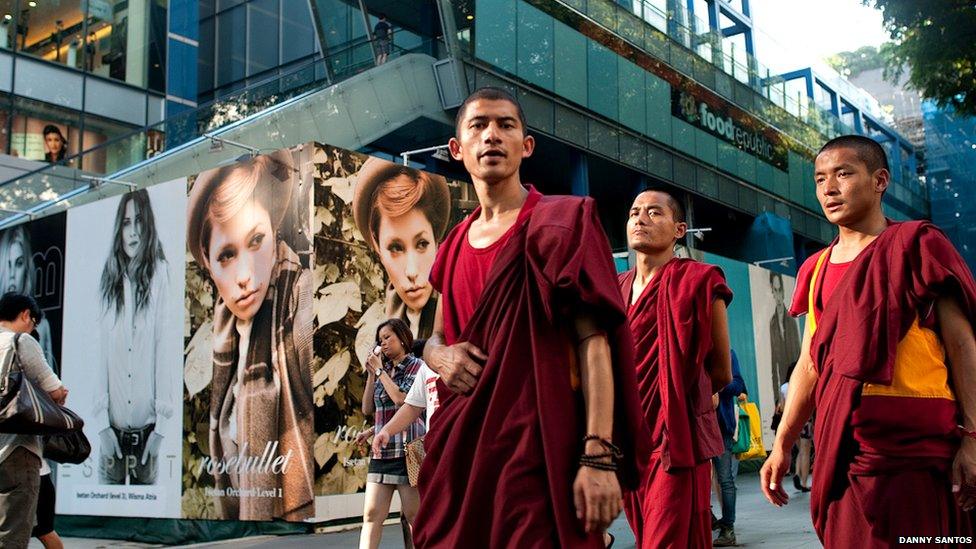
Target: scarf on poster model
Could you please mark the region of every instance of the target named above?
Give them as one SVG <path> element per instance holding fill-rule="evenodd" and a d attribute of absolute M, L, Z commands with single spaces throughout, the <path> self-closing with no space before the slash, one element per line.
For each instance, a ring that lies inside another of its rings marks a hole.
<path fill-rule="evenodd" d="M 220 504 L 221 518 L 247 520 L 269 520 L 273 518 L 300 521 L 312 516 L 314 471 L 312 459 L 313 431 L 313 400 L 310 368 L 312 355 L 312 317 L 310 272 L 301 266 L 297 255 L 284 241 L 277 244 L 277 260 L 264 303 L 253 319 L 245 369 L 235 400 L 234 391 L 237 375 L 239 338 L 235 318 L 222 300 L 218 300 L 214 312 L 214 370 L 211 392 L 210 461 L 208 465 L 213 471 Z M 237 441 L 232 437 L 230 422 L 236 404 Z"/>

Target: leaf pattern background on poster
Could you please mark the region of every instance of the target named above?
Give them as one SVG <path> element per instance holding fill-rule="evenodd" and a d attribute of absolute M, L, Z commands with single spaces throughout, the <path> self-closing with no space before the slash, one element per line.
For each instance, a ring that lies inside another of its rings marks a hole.
<path fill-rule="evenodd" d="M 194 261 L 192 255 L 187 252 L 185 273 L 186 341 L 184 352 L 183 428 L 184 432 L 183 451 L 182 508 L 183 516 L 201 519 L 219 519 L 214 498 L 205 496 L 205 489 L 215 487 L 211 475 L 202 475 L 195 457 L 210 455 L 209 441 L 210 383 L 213 371 L 212 354 L 212 313 L 217 294 L 203 268 Z M 188 178 L 188 190 L 196 178 Z"/>
<path fill-rule="evenodd" d="M 316 357 L 313 374 L 317 438 L 314 449 L 316 468 L 316 495 L 351 494 L 364 489 L 367 469 L 366 448 L 355 446 L 354 439 L 359 432 L 370 425 L 362 411 L 362 395 L 365 384 L 361 347 L 372 348 L 376 327 L 383 319 L 383 301 L 385 293 L 385 276 L 379 259 L 370 249 L 354 223 L 351 205 L 357 172 L 368 156 L 318 144 L 313 159 L 316 180 L 314 201 L 315 259 L 313 284 L 316 289 L 313 304 L 316 326 L 313 342 Z"/>

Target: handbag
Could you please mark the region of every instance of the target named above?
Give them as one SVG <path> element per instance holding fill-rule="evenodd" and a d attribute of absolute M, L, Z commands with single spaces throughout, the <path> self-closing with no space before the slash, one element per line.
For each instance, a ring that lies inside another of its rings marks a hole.
<path fill-rule="evenodd" d="M 421 466 L 426 454 L 424 446 L 424 437 L 419 437 L 406 444 L 405 448 L 406 454 L 406 464 L 409 482 L 410 486 L 417 487 L 419 476 Z"/>
<path fill-rule="evenodd" d="M 754 402 L 747 402 L 743 404 L 743 409 L 748 415 L 750 433 L 749 442 L 749 447 L 747 451 L 739 454 L 737 457 L 742 461 L 753 459 L 761 459 L 766 457 L 767 453 L 763 443 L 761 420 L 758 407 Z"/>
<path fill-rule="evenodd" d="M 18 354 L 19 334 L 13 337 L 11 356 L 0 372 L 0 433 L 31 435 L 46 435 L 63 433 L 82 429 L 84 421 L 72 411 L 54 402 L 47 392 L 39 389 L 24 373 Z"/>
<path fill-rule="evenodd" d="M 82 430 L 76 430 L 65 433 L 52 435 L 44 437 L 43 455 L 45 459 L 49 459 L 58 463 L 66 464 L 80 464 L 86 460 L 90 455 L 92 450 L 90 442 L 84 434 Z"/>
<path fill-rule="evenodd" d="M 735 408 L 738 412 L 737 417 L 736 434 L 734 442 L 731 449 L 731 453 L 736 454 L 740 454 L 748 451 L 751 444 L 751 436 L 749 420 L 749 415 L 745 408 L 736 404 Z"/>

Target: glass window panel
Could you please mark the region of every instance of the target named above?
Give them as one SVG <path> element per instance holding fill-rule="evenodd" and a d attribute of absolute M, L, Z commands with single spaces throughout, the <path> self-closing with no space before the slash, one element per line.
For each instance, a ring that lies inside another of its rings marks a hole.
<path fill-rule="evenodd" d="M 554 22 L 554 90 L 557 94 L 582 106 L 587 104 L 586 66 L 587 54 L 587 40 L 585 36 L 559 21 Z"/>
<path fill-rule="evenodd" d="M 618 114 L 617 95 L 617 55 L 612 51 L 588 39 L 587 71 L 588 77 L 588 99 L 589 107 L 594 111 L 611 119 L 617 119 Z"/>
<path fill-rule="evenodd" d="M 81 139 L 79 114 L 75 111 L 59 108 L 43 103 L 22 98 L 17 98 L 14 103 L 10 134 L 10 155 L 40 161 L 67 163 L 67 159 L 81 150 L 81 146 L 87 146 Z M 50 144 L 45 141 L 45 129 L 52 138 Z"/>
<path fill-rule="evenodd" d="M 515 40 L 510 39 L 516 35 L 516 0 L 477 0 L 476 6 L 475 51 L 475 57 L 513 74 L 517 74 L 517 56 Z"/>
<path fill-rule="evenodd" d="M 645 133 L 646 127 L 644 70 L 625 59 L 620 59 L 618 65 L 619 121 L 632 129 L 641 133 Z"/>
<path fill-rule="evenodd" d="M 20 47 L 19 41 L 21 37 L 18 33 L 17 21 L 15 15 L 19 14 L 17 0 L 0 0 L 0 48 L 5 49 L 14 49 L 15 43 Z"/>
<path fill-rule="evenodd" d="M 245 75 L 246 33 L 240 30 L 246 28 L 246 12 L 243 5 L 231 10 L 217 14 L 216 43 L 217 87 L 243 79 Z"/>
<path fill-rule="evenodd" d="M 92 46 L 88 44 L 97 41 L 107 35 L 102 26 L 93 25 L 91 31 L 100 34 L 96 37 L 86 40 L 83 13 L 81 9 L 81 0 L 64 0 L 60 2 L 19 0 L 3 2 L 0 6 L 3 11 L 3 26 L 6 36 L 6 44 L 24 53 L 50 61 L 82 69 L 86 62 L 99 63 L 95 56 L 98 45 Z M 3 37 L 0 33 L 0 43 Z M 97 48 L 92 52 L 91 47 Z"/>
<path fill-rule="evenodd" d="M 167 18 L 167 0 L 85 0 L 78 2 L 37 2 L 39 7 L 52 8 L 59 4 L 61 11 L 73 3 L 87 14 L 87 27 L 79 20 L 74 27 L 69 27 L 68 19 L 55 20 L 55 30 L 59 21 L 64 28 L 62 41 L 67 41 L 60 56 L 51 59 L 102 77 L 115 79 L 140 87 L 165 91 L 165 73 Z M 57 40 L 56 30 L 51 36 L 51 40 Z"/>
<path fill-rule="evenodd" d="M 277 66 L 279 57 L 279 31 L 278 18 L 279 0 L 255 0 L 248 4 L 248 62 L 247 75 L 252 75 L 264 72 Z"/>
<path fill-rule="evenodd" d="M 695 155 L 695 133 L 697 130 L 689 124 L 676 118 L 672 118 L 674 139 L 673 143 L 676 148 L 687 154 Z"/>
<path fill-rule="evenodd" d="M 214 74 L 215 46 L 214 36 L 215 28 L 215 18 L 211 17 L 201 21 L 199 32 L 198 69 L 198 80 L 199 92 L 211 91 L 214 87 Z"/>
<path fill-rule="evenodd" d="M 286 38 L 282 41 L 281 64 L 290 62 L 313 54 L 317 51 L 315 35 L 309 3 L 304 1 L 300 2 L 286 0 L 281 3 L 281 35 Z"/>
<path fill-rule="evenodd" d="M 665 81 L 650 73 L 645 73 L 646 99 L 646 110 L 647 118 L 646 135 L 663 143 L 671 143 L 672 118 L 671 113 L 671 89 L 669 84 Z"/>
<path fill-rule="evenodd" d="M 553 90 L 553 19 L 539 10 L 521 1 L 518 5 L 518 23 L 517 46 L 518 50 L 517 67 L 517 75 L 529 82 L 548 90 Z"/>

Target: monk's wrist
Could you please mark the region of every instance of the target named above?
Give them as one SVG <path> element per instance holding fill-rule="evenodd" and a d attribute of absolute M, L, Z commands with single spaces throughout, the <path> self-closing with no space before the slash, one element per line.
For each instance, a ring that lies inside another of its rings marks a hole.
<path fill-rule="evenodd" d="M 433 344 L 428 341 L 425 355 L 430 358 L 426 362 L 428 366 L 438 374 L 443 375 L 443 364 L 446 360 L 445 356 L 446 350 L 446 345 L 440 344 Z"/>
<path fill-rule="evenodd" d="M 790 437 L 784 434 L 784 435 L 776 437 L 773 444 L 774 450 L 778 450 L 787 454 L 790 455 L 792 451 L 792 448 L 796 441 L 796 437 Z"/>

